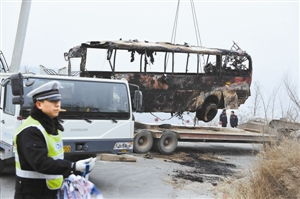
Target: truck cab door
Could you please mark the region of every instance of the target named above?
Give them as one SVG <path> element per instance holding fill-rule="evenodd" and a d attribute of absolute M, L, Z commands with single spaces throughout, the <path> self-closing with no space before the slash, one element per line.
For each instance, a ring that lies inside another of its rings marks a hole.
<path fill-rule="evenodd" d="M 0 86 L 0 143 L 2 143 L 3 139 L 2 136 L 3 132 L 2 128 L 3 130 L 3 122 L 2 124 L 3 116 L 3 97 L 2 92 L 3 88 L 4 87 Z M 0 146 L 1 148 L 1 145 Z"/>
<path fill-rule="evenodd" d="M 19 109 L 19 105 L 16 105 L 12 103 L 13 97 L 10 82 L 3 87 L 2 86 L 1 98 L 2 100 L 1 105 L 2 103 L 1 110 L 1 118 L 0 122 L 1 126 L 1 141 L 2 141 L 6 144 L 12 146 L 13 144 L 13 137 L 16 130 L 21 123 L 21 122 L 22 121 L 18 120 L 19 113 L 18 115 Z"/>

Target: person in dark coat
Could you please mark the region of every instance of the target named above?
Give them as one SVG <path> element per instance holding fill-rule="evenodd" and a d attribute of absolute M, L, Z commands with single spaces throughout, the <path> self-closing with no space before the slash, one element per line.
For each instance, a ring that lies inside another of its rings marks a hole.
<path fill-rule="evenodd" d="M 235 115 L 234 111 L 231 111 L 230 120 L 230 124 L 232 128 L 236 128 L 238 125 L 238 119 L 237 115 Z"/>
<path fill-rule="evenodd" d="M 227 120 L 226 109 L 223 109 L 223 110 L 220 116 L 219 123 L 223 126 L 221 127 L 226 127 L 228 122 Z"/>
<path fill-rule="evenodd" d="M 64 130 L 57 118 L 59 114 L 61 102 L 61 94 L 59 93 L 60 83 L 57 81 L 51 81 L 33 90 L 27 95 L 33 98 L 34 106 L 29 117 L 24 121 L 17 131 L 14 138 L 14 143 L 16 167 L 16 172 L 15 199 L 53 199 L 57 198 L 57 190 L 59 190 L 62 184 L 63 178 L 74 172 L 85 172 L 87 164 L 91 171 L 95 164 L 95 159 L 91 158 L 74 162 L 63 159 L 63 146 L 60 132 Z"/>

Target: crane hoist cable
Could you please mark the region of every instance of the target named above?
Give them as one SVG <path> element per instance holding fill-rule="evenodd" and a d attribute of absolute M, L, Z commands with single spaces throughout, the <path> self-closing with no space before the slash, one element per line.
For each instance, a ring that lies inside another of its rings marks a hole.
<path fill-rule="evenodd" d="M 195 32 L 197 43 L 198 46 L 202 46 L 200 31 L 197 18 L 196 12 L 195 5 L 193 0 L 190 0 L 192 14 L 194 26 Z M 177 31 L 178 23 L 179 14 L 180 4 L 180 0 L 178 0 L 177 5 L 173 26 L 171 39 L 171 43 L 175 43 Z"/>
<path fill-rule="evenodd" d="M 194 1 L 192 0 L 190 0 L 192 12 L 194 25 L 197 42 L 197 45 L 202 47 L 201 37 L 200 33 L 199 26 L 196 13 Z"/>
<path fill-rule="evenodd" d="M 177 5 L 175 17 L 173 27 L 171 39 L 171 43 L 175 43 L 176 36 L 177 30 L 178 20 L 179 12 L 180 4 L 180 0 L 178 0 Z"/>
<path fill-rule="evenodd" d="M 192 12 L 194 25 L 196 38 L 197 40 L 197 46 L 199 46 L 203 47 L 200 33 L 198 20 L 197 19 L 196 11 L 194 1 L 192 0 L 190 0 Z M 202 56 L 203 63 L 204 66 L 205 64 L 205 59 L 203 53 L 201 57 L 198 55 L 197 55 L 199 60 L 200 66 L 200 71 L 202 67 L 201 66 L 201 58 Z"/>
<path fill-rule="evenodd" d="M 175 16 L 174 22 L 173 25 L 172 33 L 171 38 L 171 43 L 174 43 L 175 44 L 176 35 L 177 31 L 178 21 L 179 12 L 180 4 L 180 0 L 178 0 L 177 5 Z M 167 52 L 166 66 L 168 66 L 169 55 Z"/>
<path fill-rule="evenodd" d="M 195 32 L 197 44 L 197 46 L 201 46 L 202 48 L 202 43 L 199 26 L 196 13 L 195 5 L 193 0 L 190 0 L 191 9 L 192 13 L 193 21 Z M 178 23 L 179 14 L 180 4 L 180 0 L 178 0 L 177 5 L 174 22 L 173 25 L 171 40 L 172 41 L 170 42 L 175 44 L 177 31 Z M 169 55 L 170 54 L 167 54 L 166 65 L 168 65 Z M 200 67 L 201 69 L 201 58 L 198 54 L 197 56 L 199 57 Z M 204 55 L 202 55 L 203 62 L 205 62 Z"/>

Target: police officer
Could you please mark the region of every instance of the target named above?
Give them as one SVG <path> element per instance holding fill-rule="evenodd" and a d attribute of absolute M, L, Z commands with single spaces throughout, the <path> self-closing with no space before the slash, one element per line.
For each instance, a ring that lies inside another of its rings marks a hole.
<path fill-rule="evenodd" d="M 61 106 L 61 95 L 59 89 L 62 87 L 58 81 L 51 81 L 31 91 L 27 96 L 32 97 L 34 104 L 30 115 L 22 124 L 18 129 L 14 137 L 16 172 L 16 176 L 15 199 L 49 199 L 53 199 L 57 197 L 57 191 L 61 186 L 63 181 L 63 177 L 67 176 L 76 171 L 85 172 L 85 168 L 90 168 L 89 173 L 95 164 L 95 158 L 91 158 L 74 162 L 64 160 L 63 143 L 62 145 L 61 131 L 64 131 L 63 127 L 59 122 L 57 118 L 59 114 Z"/>
<path fill-rule="evenodd" d="M 220 123 L 222 127 L 226 127 L 228 122 L 227 119 L 226 109 L 223 109 L 222 113 L 221 114 L 219 119 L 219 123 Z"/>
<path fill-rule="evenodd" d="M 237 115 L 235 115 L 234 111 L 231 111 L 230 120 L 230 124 L 232 128 L 236 128 L 238 125 L 238 119 Z"/>

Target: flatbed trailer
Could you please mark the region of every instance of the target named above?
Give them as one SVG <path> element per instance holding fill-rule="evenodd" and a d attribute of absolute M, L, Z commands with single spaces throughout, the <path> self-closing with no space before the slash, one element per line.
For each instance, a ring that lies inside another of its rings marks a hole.
<path fill-rule="evenodd" d="M 207 127 L 179 126 L 175 126 L 168 124 L 158 125 L 146 124 L 135 122 L 135 130 L 134 147 L 134 151 L 138 153 L 146 153 L 152 150 L 157 151 L 163 154 L 170 154 L 174 152 L 177 146 L 178 142 L 220 142 L 243 143 L 263 143 L 270 142 L 274 137 L 273 135 L 254 132 L 252 132 L 236 128 L 211 127 Z"/>

